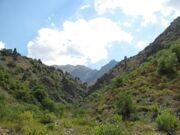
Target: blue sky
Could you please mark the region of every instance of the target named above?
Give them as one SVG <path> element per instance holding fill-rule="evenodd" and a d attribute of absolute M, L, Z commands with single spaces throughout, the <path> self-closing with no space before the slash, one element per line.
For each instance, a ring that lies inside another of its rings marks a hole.
<path fill-rule="evenodd" d="M 75 65 L 80 64 L 88 66 L 92 68 L 99 68 L 112 59 L 115 59 L 119 61 L 125 56 L 129 57 L 136 54 L 151 42 L 168 26 L 173 19 L 180 15 L 180 0 L 140 0 L 136 1 L 132 0 L 25 0 L 0 0 L 0 48 L 6 47 L 7 48 L 17 48 L 20 53 L 33 58 L 40 59 L 47 65 L 52 65 L 56 64 L 60 65 L 69 64 Z"/>

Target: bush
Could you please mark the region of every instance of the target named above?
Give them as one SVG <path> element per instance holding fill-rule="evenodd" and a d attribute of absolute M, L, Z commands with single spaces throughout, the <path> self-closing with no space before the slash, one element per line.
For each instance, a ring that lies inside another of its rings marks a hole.
<path fill-rule="evenodd" d="M 80 108 L 76 108 L 78 109 L 75 109 L 73 114 L 74 116 L 74 117 L 78 118 L 82 118 L 86 113 L 84 109 Z"/>
<path fill-rule="evenodd" d="M 133 101 L 131 96 L 125 93 L 124 93 L 120 95 L 118 99 L 116 105 L 117 111 L 121 116 L 122 114 L 123 120 L 125 120 L 129 119 L 131 115 L 135 110 L 134 106 L 133 105 Z"/>
<path fill-rule="evenodd" d="M 28 128 L 22 133 L 25 135 L 48 135 L 48 131 L 47 130 L 42 128 L 43 129 L 35 128 Z"/>
<path fill-rule="evenodd" d="M 42 103 L 42 102 L 46 97 L 47 99 L 47 94 L 43 87 L 39 85 L 38 85 L 34 87 L 32 93 L 35 98 L 35 100 L 36 98 L 38 102 Z"/>
<path fill-rule="evenodd" d="M 174 132 L 177 126 L 177 121 L 176 117 L 169 112 L 165 111 L 163 112 L 159 115 L 158 116 L 156 120 L 157 124 L 159 130 L 162 130 L 168 132 L 168 133 L 173 132 Z"/>
<path fill-rule="evenodd" d="M 159 73 L 163 75 L 166 74 L 174 73 L 175 71 L 175 69 L 174 69 L 177 63 L 177 58 L 175 53 L 169 52 L 167 51 L 163 53 L 167 53 L 162 56 L 161 57 L 158 64 L 158 69 Z"/>
<path fill-rule="evenodd" d="M 123 78 L 122 77 L 118 77 L 114 79 L 112 83 L 113 83 L 113 87 L 117 88 L 118 87 L 122 86 L 123 82 Z"/>
<path fill-rule="evenodd" d="M 118 115 L 119 114 L 114 114 L 108 121 L 109 123 L 114 124 L 121 124 L 122 120 L 122 116 Z"/>
<path fill-rule="evenodd" d="M 44 124 L 47 124 L 54 123 L 56 117 L 55 116 L 53 113 L 48 113 L 44 115 L 42 116 L 44 117 L 42 117 L 40 122 Z"/>
<path fill-rule="evenodd" d="M 4 56 L 8 56 L 12 55 L 12 49 L 3 49 L 1 50 L 0 51 L 0 55 Z"/>
<path fill-rule="evenodd" d="M 101 125 L 95 128 L 95 135 L 125 135 L 122 131 L 122 130 L 119 126 L 115 125 Z"/>
<path fill-rule="evenodd" d="M 172 48 L 172 52 L 175 53 L 179 63 L 180 63 L 180 43 L 178 44 L 179 43 L 175 44 Z"/>
<path fill-rule="evenodd" d="M 48 98 L 46 98 L 42 100 L 42 104 L 44 108 L 45 109 L 50 110 L 48 111 L 53 112 L 54 111 L 56 107 L 54 102 L 50 99 Z"/>
<path fill-rule="evenodd" d="M 152 113 L 153 112 L 152 118 L 154 121 L 157 117 L 160 111 L 160 110 L 157 104 L 153 105 L 151 108 Z"/>

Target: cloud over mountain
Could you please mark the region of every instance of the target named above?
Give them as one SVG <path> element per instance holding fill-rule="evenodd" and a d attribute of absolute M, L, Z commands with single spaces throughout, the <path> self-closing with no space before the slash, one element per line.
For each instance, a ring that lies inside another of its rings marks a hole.
<path fill-rule="evenodd" d="M 106 58 L 108 55 L 108 48 L 112 47 L 114 43 L 123 43 L 121 42 L 129 43 L 133 40 L 131 34 L 124 31 L 121 28 L 118 24 L 110 20 L 111 19 L 100 17 L 102 18 L 95 18 L 90 20 L 80 19 L 76 21 L 65 21 L 62 29 L 58 28 L 43 28 L 39 30 L 36 38 L 28 43 L 27 48 L 28 46 L 28 57 L 39 58 L 45 63 L 49 65 L 55 64 L 62 65 L 68 64 L 77 65 L 77 64 L 86 65 L 89 63 L 95 63 L 101 60 Z"/>

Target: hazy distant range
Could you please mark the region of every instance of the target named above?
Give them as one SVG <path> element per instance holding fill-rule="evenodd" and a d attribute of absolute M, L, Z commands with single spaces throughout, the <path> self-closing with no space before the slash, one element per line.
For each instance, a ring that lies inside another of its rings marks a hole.
<path fill-rule="evenodd" d="M 83 82 L 86 83 L 91 84 L 95 83 L 97 79 L 104 75 L 104 74 L 109 72 L 112 68 L 116 66 L 118 62 L 114 60 L 111 60 L 110 62 L 102 67 L 101 68 L 100 70 L 92 69 L 88 67 L 81 65 L 75 65 L 77 66 L 71 65 L 55 65 L 53 66 L 60 69 L 64 72 L 67 72 L 72 75 L 72 76 L 77 77 Z"/>

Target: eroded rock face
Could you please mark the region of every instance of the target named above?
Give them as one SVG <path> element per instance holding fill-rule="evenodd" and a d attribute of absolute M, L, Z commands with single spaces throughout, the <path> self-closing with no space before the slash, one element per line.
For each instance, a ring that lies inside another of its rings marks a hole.
<path fill-rule="evenodd" d="M 174 41 L 179 38 L 180 38 L 180 17 L 179 17 L 175 19 L 166 30 L 155 39 L 153 43 L 152 43 L 148 46 L 142 51 L 136 55 L 127 59 L 126 60 L 126 70 L 124 71 L 124 66 L 125 60 L 123 60 L 108 73 L 104 75 L 100 78 L 97 81 L 93 86 L 89 88 L 89 94 L 98 89 L 99 89 L 106 84 L 108 84 L 112 78 L 113 78 L 118 75 L 122 74 L 124 72 L 127 72 L 133 69 L 141 63 L 149 56 L 156 53 L 158 51 L 164 48 L 168 45 L 169 42 Z"/>
<path fill-rule="evenodd" d="M 180 38 L 180 17 L 179 17 L 175 19 L 166 30 L 155 39 L 155 41 L 148 46 L 142 51 L 137 55 L 140 56 L 146 57 L 164 48 L 168 45 L 168 42 L 175 40 L 178 38 Z"/>

